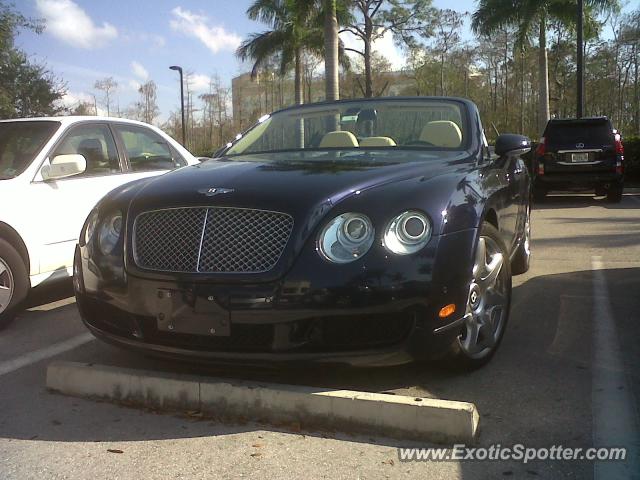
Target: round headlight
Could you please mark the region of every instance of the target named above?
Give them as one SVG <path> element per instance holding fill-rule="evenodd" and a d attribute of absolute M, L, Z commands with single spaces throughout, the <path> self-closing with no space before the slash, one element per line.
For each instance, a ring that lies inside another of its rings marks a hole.
<path fill-rule="evenodd" d="M 105 255 L 111 254 L 121 236 L 123 219 L 121 212 L 116 212 L 106 217 L 100 225 L 98 241 L 101 252 Z"/>
<path fill-rule="evenodd" d="M 414 253 L 422 248 L 427 244 L 431 237 L 432 229 L 431 224 L 428 218 L 424 213 L 417 211 L 406 211 L 394 218 L 390 223 L 385 232 L 384 239 L 384 246 L 393 253 L 403 255 Z"/>
<path fill-rule="evenodd" d="M 323 229 L 320 234 L 318 242 L 318 247 L 321 254 L 327 259 L 336 263 L 348 263 L 356 260 L 365 254 L 370 248 L 373 243 L 374 237 L 374 231 L 373 226 L 369 218 L 365 215 L 357 213 L 345 213 L 331 220 Z"/>
<path fill-rule="evenodd" d="M 88 244 L 93 236 L 98 220 L 98 213 L 94 209 L 88 217 L 85 231 L 84 238 L 85 245 Z"/>

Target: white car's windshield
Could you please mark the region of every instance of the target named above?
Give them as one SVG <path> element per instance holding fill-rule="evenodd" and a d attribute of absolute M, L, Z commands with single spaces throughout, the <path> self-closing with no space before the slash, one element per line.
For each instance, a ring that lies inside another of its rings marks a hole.
<path fill-rule="evenodd" d="M 18 121 L 14 122 L 0 122 L 0 180 L 13 178 L 21 173 L 29 166 L 45 144 L 59 127 L 61 123 L 53 121 Z"/>
<path fill-rule="evenodd" d="M 468 130 L 464 103 L 446 99 L 425 99 L 405 100 L 381 99 L 372 101 L 354 101 L 296 107 L 265 116 L 252 128 L 234 142 L 223 154 L 230 156 L 264 153 L 337 150 L 344 151 L 358 151 L 372 149 L 382 149 L 388 151 L 403 149 L 438 150 L 463 150 L 468 142 Z"/>

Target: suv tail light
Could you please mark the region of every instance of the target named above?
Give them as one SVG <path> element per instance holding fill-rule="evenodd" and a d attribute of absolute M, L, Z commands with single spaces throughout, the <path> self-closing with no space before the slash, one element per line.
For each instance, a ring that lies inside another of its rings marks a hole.
<path fill-rule="evenodd" d="M 615 150 L 617 154 L 624 154 L 624 148 L 620 134 L 614 131 L 615 145 Z"/>
<path fill-rule="evenodd" d="M 538 146 L 536 150 L 536 155 L 539 156 L 544 156 L 546 152 L 546 138 L 542 137 Z"/>

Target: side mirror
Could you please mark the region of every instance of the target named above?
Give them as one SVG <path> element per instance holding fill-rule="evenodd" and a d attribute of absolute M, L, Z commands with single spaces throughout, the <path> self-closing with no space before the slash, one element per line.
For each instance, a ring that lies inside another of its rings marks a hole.
<path fill-rule="evenodd" d="M 515 134 L 503 134 L 497 137 L 495 148 L 495 153 L 500 157 L 507 156 L 505 155 L 518 156 L 528 153 L 531 149 L 531 143 L 530 139 L 524 136 Z"/>
<path fill-rule="evenodd" d="M 79 154 L 65 154 L 56 156 L 50 161 L 49 165 L 45 165 L 42 169 L 41 173 L 45 180 L 56 180 L 77 175 L 86 172 L 87 164 L 85 157 Z"/>

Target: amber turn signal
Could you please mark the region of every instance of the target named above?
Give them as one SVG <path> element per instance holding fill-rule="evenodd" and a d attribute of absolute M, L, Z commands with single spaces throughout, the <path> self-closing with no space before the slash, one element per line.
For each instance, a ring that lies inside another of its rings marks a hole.
<path fill-rule="evenodd" d="M 456 309 L 456 308 L 455 304 L 449 304 L 445 306 L 439 311 L 439 316 L 440 318 L 444 318 L 448 317 L 454 313 Z"/>

